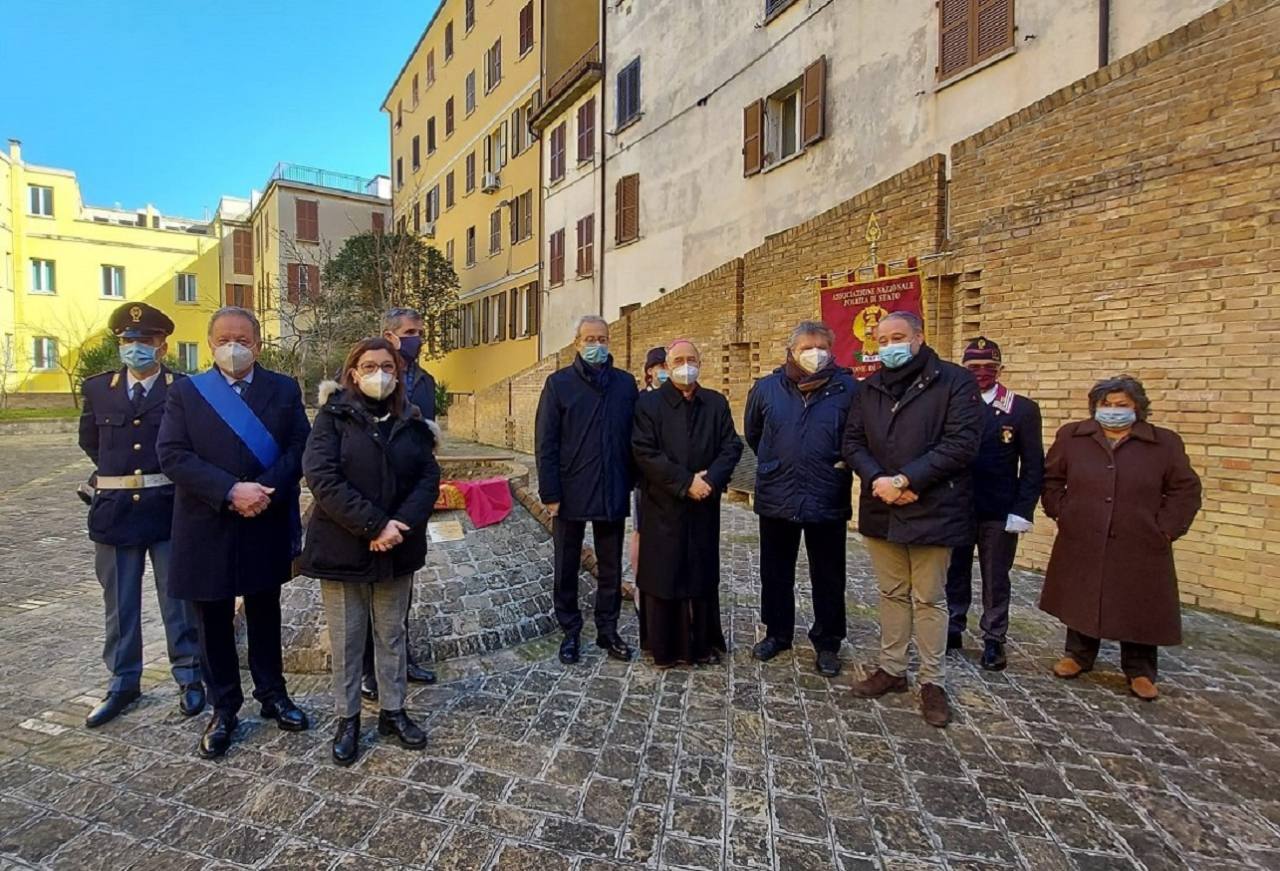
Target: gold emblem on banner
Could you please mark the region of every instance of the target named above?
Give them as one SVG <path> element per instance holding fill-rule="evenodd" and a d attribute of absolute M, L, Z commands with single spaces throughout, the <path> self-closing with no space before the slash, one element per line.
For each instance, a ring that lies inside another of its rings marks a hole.
<path fill-rule="evenodd" d="M 854 319 L 852 327 L 853 334 L 862 342 L 862 355 L 865 356 L 878 354 L 878 343 L 875 337 L 875 331 L 879 321 L 889 313 L 877 304 L 872 304 L 865 307 Z"/>

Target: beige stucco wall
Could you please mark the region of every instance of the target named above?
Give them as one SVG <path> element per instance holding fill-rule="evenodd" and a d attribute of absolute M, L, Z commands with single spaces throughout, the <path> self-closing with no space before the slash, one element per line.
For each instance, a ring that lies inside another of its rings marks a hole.
<path fill-rule="evenodd" d="M 606 228 L 605 317 L 614 318 L 622 305 L 649 301 L 759 244 L 765 237 L 802 221 L 972 134 L 1097 68 L 1098 4 L 1095 0 L 1018 0 L 1015 45 L 1009 55 L 954 82 L 937 82 L 937 5 L 931 0 L 800 0 L 767 24 L 762 24 L 763 1 L 755 14 L 744 14 L 742 0 L 648 0 L 642 3 L 609 4 L 605 126 L 614 131 L 616 73 L 638 56 L 642 58 L 641 119 L 608 140 Z M 826 138 L 798 158 L 749 179 L 742 174 L 742 112 L 747 103 L 770 94 L 798 76 L 821 54 L 828 58 Z M 1112 60 L 1220 4 L 1221 0 L 1113 0 Z M 630 172 L 640 172 L 640 240 L 618 249 L 613 245 L 614 180 Z M 849 267 L 866 255 L 860 247 L 830 269 Z"/>

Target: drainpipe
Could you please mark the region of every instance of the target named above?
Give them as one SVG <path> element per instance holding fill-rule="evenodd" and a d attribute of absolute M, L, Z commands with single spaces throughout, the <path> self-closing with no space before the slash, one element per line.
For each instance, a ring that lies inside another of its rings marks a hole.
<path fill-rule="evenodd" d="M 1098 65 L 1100 69 L 1110 63 L 1110 21 L 1111 5 L 1110 0 L 1099 0 Z"/>
<path fill-rule="evenodd" d="M 605 313 L 605 283 L 606 237 L 605 228 L 607 220 L 607 187 L 606 183 L 607 145 L 609 140 L 606 102 L 608 89 L 607 72 L 607 19 L 609 0 L 601 0 L 600 17 L 600 52 L 601 74 L 600 119 L 598 127 L 600 131 L 600 220 L 596 222 L 599 229 L 599 242 L 600 260 L 597 278 L 599 285 L 599 310 L 602 317 L 608 317 Z"/>

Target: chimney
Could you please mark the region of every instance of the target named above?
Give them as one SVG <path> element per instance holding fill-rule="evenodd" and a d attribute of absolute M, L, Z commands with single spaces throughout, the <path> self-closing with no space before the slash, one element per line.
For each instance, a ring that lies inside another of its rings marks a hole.
<path fill-rule="evenodd" d="M 9 151 L 9 155 L 12 163 L 16 164 L 21 162 L 21 140 L 13 138 L 8 139 Z"/>

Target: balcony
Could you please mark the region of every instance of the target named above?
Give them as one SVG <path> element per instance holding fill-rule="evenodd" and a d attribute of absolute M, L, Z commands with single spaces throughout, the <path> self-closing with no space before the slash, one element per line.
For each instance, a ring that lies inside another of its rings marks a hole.
<path fill-rule="evenodd" d="M 301 165 L 281 162 L 276 165 L 268 181 L 282 181 L 299 183 L 359 194 L 369 194 L 371 185 L 377 178 L 368 178 Z"/>
<path fill-rule="evenodd" d="M 604 77 L 598 42 L 592 46 L 560 76 L 553 82 L 542 87 L 535 95 L 534 105 L 528 121 L 534 130 L 540 133 L 571 104 Z"/>

